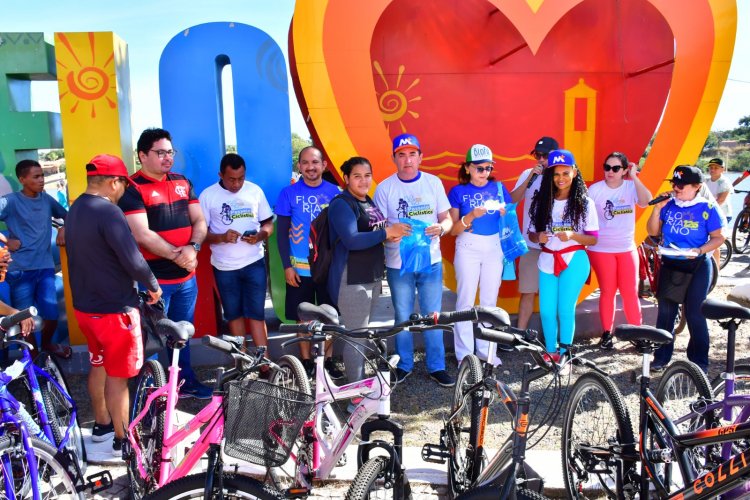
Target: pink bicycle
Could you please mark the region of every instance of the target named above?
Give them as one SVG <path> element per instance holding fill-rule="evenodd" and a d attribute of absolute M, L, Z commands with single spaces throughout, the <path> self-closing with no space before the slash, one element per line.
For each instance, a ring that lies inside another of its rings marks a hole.
<path fill-rule="evenodd" d="M 313 407 L 312 397 L 284 387 L 277 387 L 248 376 L 265 366 L 278 370 L 277 366 L 264 358 L 265 348 L 258 349 L 252 354 L 242 352 L 241 344 L 209 336 L 204 338 L 204 344 L 230 355 L 235 360 L 235 367 L 225 372 L 222 367 L 217 370 L 216 384 L 211 402 L 183 426 L 176 426 L 176 404 L 178 400 L 179 350 L 185 346 L 194 330 L 190 323 L 159 320 L 156 332 L 167 339 L 167 347 L 173 349 L 168 381 L 161 365 L 155 360 L 146 361 L 139 374 L 124 457 L 127 461 L 132 498 L 167 499 L 177 498 L 234 499 L 278 499 L 280 494 L 257 480 L 236 473 L 236 467 L 225 468 L 222 459 L 222 442 L 225 455 L 265 466 L 277 465 L 285 462 L 289 455 L 281 448 L 267 449 L 268 438 L 266 431 L 274 420 L 281 418 L 288 423 L 288 432 L 275 435 L 274 439 L 293 441 Z M 196 430 L 203 428 L 195 444 L 188 443 L 187 452 L 179 463 L 174 464 L 174 450 Z M 188 476 L 194 465 L 208 453 L 208 466 L 206 472 Z"/>

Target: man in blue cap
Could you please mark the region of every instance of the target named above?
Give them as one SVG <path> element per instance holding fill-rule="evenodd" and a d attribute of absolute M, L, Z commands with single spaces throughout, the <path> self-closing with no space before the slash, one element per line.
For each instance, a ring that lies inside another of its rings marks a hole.
<path fill-rule="evenodd" d="M 393 139 L 393 159 L 398 171 L 380 183 L 376 190 L 374 200 L 385 216 L 389 224 L 398 223 L 400 218 L 419 220 L 428 224 L 424 232 L 431 238 L 430 253 L 430 266 L 425 270 L 417 272 L 403 271 L 399 243 L 386 241 L 386 276 L 389 285 L 397 323 L 407 320 L 414 311 L 415 296 L 419 297 L 420 313 L 425 314 L 440 311 L 442 302 L 442 259 L 440 249 L 440 238 L 451 230 L 452 220 L 449 215 L 450 206 L 441 181 L 436 176 L 419 171 L 422 158 L 421 148 L 417 138 L 410 134 L 402 134 Z M 428 375 L 441 386 L 448 387 L 455 385 L 455 380 L 445 370 L 445 353 L 442 330 L 432 330 L 424 333 L 424 340 Z M 401 381 L 411 374 L 414 365 L 413 354 L 413 340 L 411 332 L 403 331 L 396 336 L 396 350 L 400 357 L 396 372 L 396 380 Z"/>

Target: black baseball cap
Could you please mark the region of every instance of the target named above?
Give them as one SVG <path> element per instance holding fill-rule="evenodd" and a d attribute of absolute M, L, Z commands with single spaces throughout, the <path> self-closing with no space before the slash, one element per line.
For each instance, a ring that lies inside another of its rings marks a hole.
<path fill-rule="evenodd" d="M 724 167 L 724 163 L 722 159 L 720 158 L 714 158 L 710 160 L 709 159 L 708 165 L 712 164 L 716 164 L 722 167 L 723 168 Z"/>
<path fill-rule="evenodd" d="M 681 185 L 694 184 L 699 184 L 703 182 L 703 176 L 701 170 L 695 166 L 685 165 L 681 165 L 676 167 L 675 167 L 672 178 L 667 180 L 675 184 Z"/>
<path fill-rule="evenodd" d="M 549 154 L 550 151 L 559 149 L 559 144 L 554 138 L 545 136 L 539 139 L 536 143 L 534 147 L 530 152 L 531 155 L 536 151 L 543 153 Z"/>

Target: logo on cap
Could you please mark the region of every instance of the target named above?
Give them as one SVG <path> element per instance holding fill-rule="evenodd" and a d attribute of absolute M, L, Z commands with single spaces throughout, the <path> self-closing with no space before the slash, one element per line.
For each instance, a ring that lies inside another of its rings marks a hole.
<path fill-rule="evenodd" d="M 675 170 L 673 176 L 673 177 L 678 179 L 682 179 L 682 172 L 678 170 Z"/>

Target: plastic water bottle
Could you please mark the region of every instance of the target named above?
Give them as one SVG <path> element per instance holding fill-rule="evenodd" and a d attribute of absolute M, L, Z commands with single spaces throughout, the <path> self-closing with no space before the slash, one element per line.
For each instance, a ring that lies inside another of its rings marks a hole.
<path fill-rule="evenodd" d="M 19 420 L 25 424 L 27 431 L 29 435 L 34 436 L 43 440 L 48 443 L 49 441 L 46 436 L 38 424 L 34 420 L 21 402 L 20 406 L 16 414 L 16 416 Z"/>

